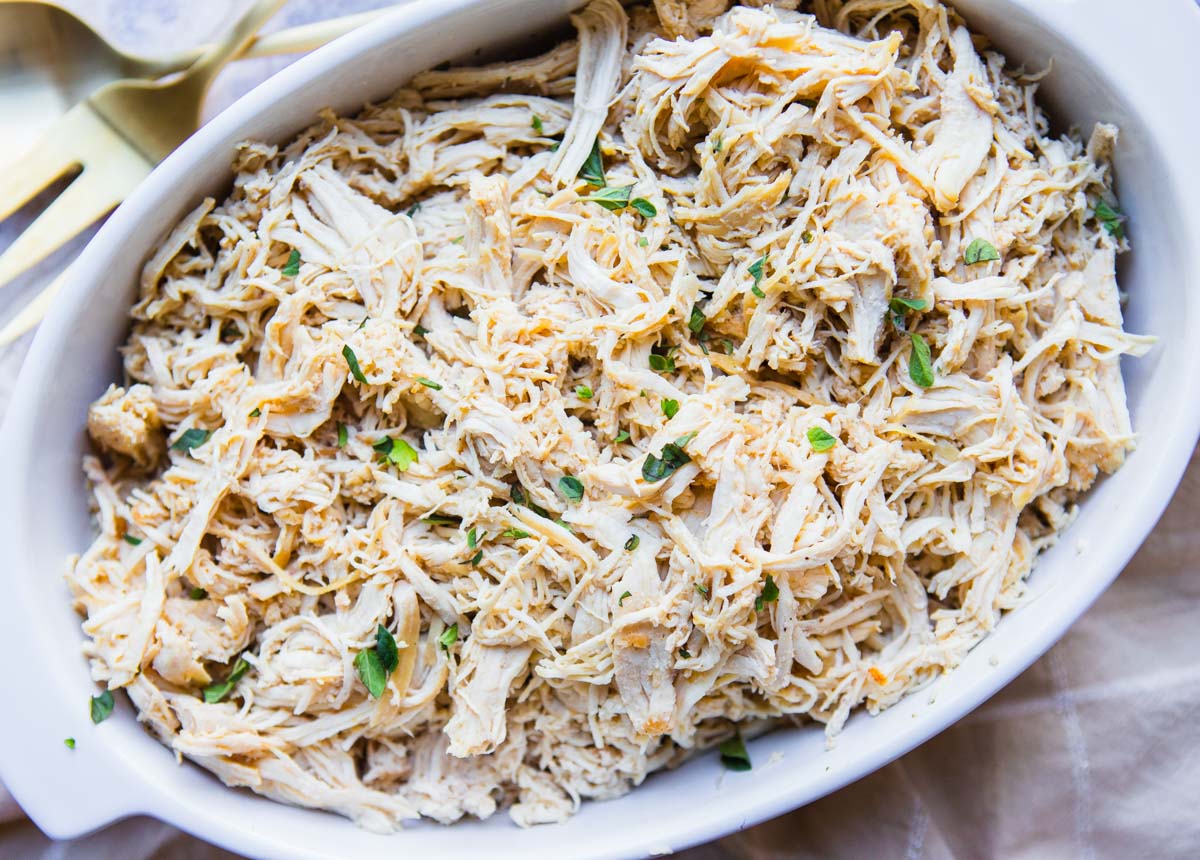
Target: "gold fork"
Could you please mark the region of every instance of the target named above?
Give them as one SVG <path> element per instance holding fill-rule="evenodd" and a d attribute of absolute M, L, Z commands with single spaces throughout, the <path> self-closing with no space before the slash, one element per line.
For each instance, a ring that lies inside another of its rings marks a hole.
<path fill-rule="evenodd" d="M 82 171 L 34 222 L 0 255 L 0 288 L 114 208 L 162 160 L 198 128 L 204 94 L 219 71 L 246 48 L 259 28 L 282 6 L 284 0 L 257 0 L 228 33 L 180 76 L 163 82 L 129 79 L 110 83 L 60 117 L 28 154 L 0 172 L 0 220 L 4 219 L 48 185 L 77 169 Z M 4 329 L 7 336 L 19 321 L 29 327 L 30 310 L 44 310 L 63 279 L 62 274 Z"/>

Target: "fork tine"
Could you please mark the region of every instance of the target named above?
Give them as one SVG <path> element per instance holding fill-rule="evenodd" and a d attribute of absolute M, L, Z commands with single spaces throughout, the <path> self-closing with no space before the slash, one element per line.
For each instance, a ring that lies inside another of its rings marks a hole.
<path fill-rule="evenodd" d="M 151 165 L 125 142 L 114 135 L 112 141 L 94 140 L 89 146 L 88 159 L 83 172 L 0 256 L 0 288 L 40 261 L 99 218 L 115 208 L 150 171 Z"/>
<path fill-rule="evenodd" d="M 67 270 L 64 270 L 15 316 L 0 331 L 0 348 L 7 346 L 33 328 L 44 318 L 66 278 Z"/>
<path fill-rule="evenodd" d="M 85 127 L 95 123 L 89 106 L 80 104 L 54 122 L 24 156 L 19 156 L 15 162 L 0 165 L 0 220 L 6 218 L 56 180 L 80 166 L 79 145 L 88 139 Z"/>

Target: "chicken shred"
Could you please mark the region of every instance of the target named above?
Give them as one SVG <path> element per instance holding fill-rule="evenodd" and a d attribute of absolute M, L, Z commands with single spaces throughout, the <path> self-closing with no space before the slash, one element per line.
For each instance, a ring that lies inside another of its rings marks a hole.
<path fill-rule="evenodd" d="M 1031 80 L 1010 69 L 937 0 L 814 0 L 810 3 L 657 2 L 626 11 L 616 0 L 596 0 L 572 18 L 578 36 L 539 57 L 484 67 L 433 70 L 353 118 L 327 114 L 289 145 L 242 144 L 228 199 L 203 201 L 146 264 L 124 357 L 126 381 L 92 404 L 87 428 L 99 451 L 85 462 L 99 535 L 67 571 L 96 681 L 127 690 L 143 721 L 164 743 L 235 785 L 290 803 L 337 812 L 377 832 L 423 817 L 445 823 L 506 808 L 520 826 L 564 820 L 586 799 L 610 798 L 746 727 L 816 720 L 833 736 L 857 707 L 875 713 L 954 666 L 1020 601 L 1034 560 L 1070 523 L 1081 493 L 1121 465 L 1134 440 L 1118 361 L 1151 345 L 1123 330 L 1115 257 L 1126 248 L 1108 164 L 1117 129 L 1099 124 L 1089 142 L 1051 134 Z M 380 626 L 395 638 L 398 659 L 376 698 L 355 660 L 375 648 Z M 224 695 L 200 695 L 226 679 L 240 656 L 249 667 Z"/>

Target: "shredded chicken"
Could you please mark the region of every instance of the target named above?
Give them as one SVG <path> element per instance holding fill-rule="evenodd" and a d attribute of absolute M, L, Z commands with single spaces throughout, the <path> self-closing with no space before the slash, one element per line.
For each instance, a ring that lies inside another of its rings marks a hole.
<path fill-rule="evenodd" d="M 1051 134 L 1030 78 L 1010 69 L 937 0 L 820 0 L 797 8 L 658 1 L 658 11 L 597 0 L 573 18 L 579 39 L 513 65 L 427 71 L 391 99 L 350 118 L 328 115 L 286 147 L 244 143 L 228 200 L 203 202 L 147 263 L 124 357 L 127 380 L 92 405 L 87 427 L 100 452 L 86 461 L 99 535 L 68 571 L 96 680 L 127 691 L 144 721 L 164 742 L 227 781 L 283 801 L 337 812 L 380 832 L 421 816 L 444 822 L 506 808 L 520 825 L 563 820 L 586 798 L 609 798 L 745 727 L 813 719 L 834 735 L 857 706 L 875 713 L 959 662 L 1019 601 L 1035 558 L 1070 522 L 1079 496 L 1133 446 L 1118 359 L 1147 350 L 1148 340 L 1124 333 L 1114 262 L 1125 244 L 1107 161 L 1117 130 L 1098 125 L 1090 142 Z"/>

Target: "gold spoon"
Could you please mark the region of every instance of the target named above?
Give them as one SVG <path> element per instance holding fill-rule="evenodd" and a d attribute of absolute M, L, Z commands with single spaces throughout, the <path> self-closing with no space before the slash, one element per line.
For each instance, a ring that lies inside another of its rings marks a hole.
<path fill-rule="evenodd" d="M 44 0 L 0 0 L 0 98 L 27 109 L 31 97 L 55 101 L 59 106 L 75 104 L 104 85 L 120 79 L 161 77 L 188 68 L 212 46 L 201 46 L 164 57 L 144 57 L 120 51 L 72 13 Z M 382 9 L 309 24 L 261 36 L 256 35 L 241 57 L 251 58 L 309 51 L 354 29 L 388 10 Z"/>

